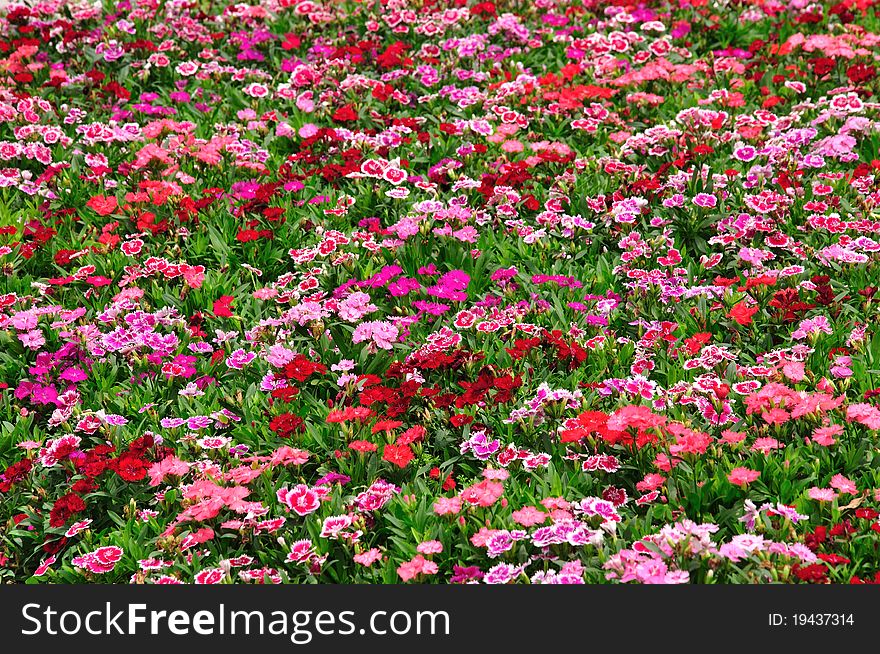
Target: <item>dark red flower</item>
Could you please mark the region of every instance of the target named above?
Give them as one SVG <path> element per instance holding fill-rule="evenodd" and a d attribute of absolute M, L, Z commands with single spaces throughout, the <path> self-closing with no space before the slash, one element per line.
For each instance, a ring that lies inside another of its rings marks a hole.
<path fill-rule="evenodd" d="M 828 569 L 825 565 L 819 564 L 812 564 L 807 566 L 798 566 L 794 571 L 798 579 L 811 583 L 825 583 L 827 580 L 827 575 Z"/>
<path fill-rule="evenodd" d="M 627 501 L 627 494 L 625 490 L 612 486 L 605 489 L 602 493 L 602 498 L 607 501 L 611 502 L 616 506 L 620 506 Z"/>
<path fill-rule="evenodd" d="M 77 495 L 73 493 L 69 493 L 57 499 L 50 513 L 50 526 L 56 528 L 64 526 L 70 517 L 75 514 L 85 510 L 86 506 L 85 502 Z"/>
<path fill-rule="evenodd" d="M 280 438 L 290 438 L 295 432 L 303 430 L 304 419 L 294 414 L 284 413 L 273 418 L 269 425 L 270 429 L 276 433 Z"/>
<path fill-rule="evenodd" d="M 872 80 L 876 77 L 876 70 L 874 66 L 864 63 L 860 63 L 850 66 L 847 70 L 847 76 L 853 84 L 863 84 Z"/>
<path fill-rule="evenodd" d="M 3 474 L 0 483 L 0 492 L 8 492 L 13 484 L 23 479 L 32 468 L 32 461 L 29 459 L 22 459 L 8 467 Z"/>
<path fill-rule="evenodd" d="M 147 466 L 146 462 L 137 456 L 131 453 L 125 453 L 113 462 L 113 467 L 119 476 L 126 481 L 133 482 L 139 481 L 146 477 L 147 471 Z"/>

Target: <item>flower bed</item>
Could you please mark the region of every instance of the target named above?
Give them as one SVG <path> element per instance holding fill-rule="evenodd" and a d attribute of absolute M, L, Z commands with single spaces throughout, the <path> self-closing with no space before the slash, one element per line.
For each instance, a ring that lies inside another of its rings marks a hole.
<path fill-rule="evenodd" d="M 880 335 L 877 331 L 880 241 L 877 70 L 879 22 L 874 2 L 669 2 L 328 0 L 63 2 L 51 0 L 0 9 L 0 545 L 0 581 L 69 583 L 870 583 L 880 579 Z"/>

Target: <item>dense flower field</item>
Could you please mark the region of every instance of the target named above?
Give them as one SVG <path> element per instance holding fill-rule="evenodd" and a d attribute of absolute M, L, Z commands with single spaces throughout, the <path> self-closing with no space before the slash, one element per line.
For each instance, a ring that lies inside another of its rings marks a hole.
<path fill-rule="evenodd" d="M 872 0 L 601 2 L 590 0 L 263 0 L 237 4 L 212 0 L 48 1 L 0 9 L 0 581 L 35 583 L 873 583 L 880 580 L 880 295 L 880 122 L 877 75 L 880 23 Z"/>

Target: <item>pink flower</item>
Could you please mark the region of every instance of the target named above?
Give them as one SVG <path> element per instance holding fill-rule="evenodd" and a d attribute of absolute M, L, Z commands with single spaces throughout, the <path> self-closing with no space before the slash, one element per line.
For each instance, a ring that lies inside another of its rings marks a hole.
<path fill-rule="evenodd" d="M 426 541 L 419 544 L 416 549 L 419 553 L 428 555 L 433 554 L 441 553 L 443 550 L 443 544 L 439 541 L 433 540 L 431 541 Z"/>
<path fill-rule="evenodd" d="M 758 451 L 765 455 L 769 455 L 774 450 L 782 447 L 778 440 L 770 437 L 763 437 L 755 440 L 751 447 L 752 451 Z"/>
<path fill-rule="evenodd" d="M 185 475 L 189 470 L 190 465 L 173 455 L 169 455 L 164 459 L 151 465 L 148 471 L 150 478 L 150 486 L 156 486 L 163 482 L 166 476 L 170 475 L 179 477 Z"/>
<path fill-rule="evenodd" d="M 226 358 L 225 362 L 228 367 L 233 369 L 240 370 L 246 365 L 253 361 L 256 357 L 256 354 L 252 352 L 247 352 L 242 349 L 236 349 Z"/>
<path fill-rule="evenodd" d="M 636 489 L 642 492 L 651 491 L 659 489 L 665 481 L 667 479 L 658 473 L 647 473 L 641 481 L 636 484 Z M 552 508 L 546 504 L 547 500 L 545 500 L 541 503 L 548 508 Z"/>
<path fill-rule="evenodd" d="M 812 434 L 813 441 L 822 446 L 828 447 L 832 445 L 836 442 L 834 437 L 843 433 L 844 429 L 842 425 L 833 424 L 825 427 L 817 427 Z"/>
<path fill-rule="evenodd" d="M 561 497 L 547 497 L 541 501 L 541 505 L 547 509 L 552 511 L 557 509 L 566 510 L 571 507 L 571 503 L 568 501 Z M 661 485 L 664 479 L 661 475 L 654 475 L 655 477 L 659 477 Z M 652 475 L 646 475 L 646 478 Z"/>
<path fill-rule="evenodd" d="M 880 409 L 866 403 L 853 404 L 847 407 L 847 420 L 850 422 L 858 422 L 874 430 L 880 429 Z"/>
<path fill-rule="evenodd" d="M 403 581 L 409 581 L 417 576 L 421 574 L 428 575 L 436 574 L 438 570 L 437 564 L 424 558 L 422 555 L 416 555 L 411 561 L 401 564 L 397 570 L 398 574 Z"/>
<path fill-rule="evenodd" d="M 52 555 L 47 558 L 42 560 L 40 564 L 34 573 L 34 576 L 39 577 L 43 576 L 47 572 L 51 565 L 55 563 L 57 559 L 56 555 Z"/>
<path fill-rule="evenodd" d="M 839 495 L 831 489 L 822 489 L 815 486 L 809 489 L 808 494 L 809 498 L 818 501 L 834 501 Z"/>
<path fill-rule="evenodd" d="M 342 515 L 330 516 L 323 521 L 321 532 L 320 534 L 322 538 L 338 538 L 342 536 L 344 531 L 353 524 L 352 516 L 343 513 Z"/>
<path fill-rule="evenodd" d="M 65 533 L 65 537 L 71 538 L 75 536 L 89 527 L 93 521 L 90 519 L 86 519 L 77 522 L 70 526 L 70 527 Z"/>
<path fill-rule="evenodd" d="M 309 561 L 318 555 L 310 539 L 302 539 L 291 544 L 291 550 L 287 555 L 285 561 L 295 563 L 303 563 Z"/>
<path fill-rule="evenodd" d="M 728 476 L 728 481 L 736 485 L 744 486 L 756 480 L 760 475 L 761 472 L 744 467 L 737 467 L 732 469 Z"/>
<path fill-rule="evenodd" d="M 225 576 L 225 572 L 220 568 L 209 568 L 199 572 L 195 575 L 194 582 L 197 585 L 213 585 L 221 583 Z"/>
<path fill-rule="evenodd" d="M 805 367 L 803 362 L 788 361 L 783 364 L 783 374 L 792 381 L 799 382 L 803 380 L 805 376 Z"/>
<path fill-rule="evenodd" d="M 298 515 L 303 516 L 313 513 L 319 509 L 320 505 L 320 499 L 318 493 L 307 486 L 303 484 L 298 484 L 293 489 L 283 488 L 278 490 L 276 494 L 279 502 Z"/>
<path fill-rule="evenodd" d="M 370 296 L 366 293 L 360 292 L 354 292 L 343 300 L 339 302 L 338 311 L 339 317 L 349 322 L 355 322 L 361 319 L 365 315 L 377 310 L 376 305 L 372 304 Z"/>
<path fill-rule="evenodd" d="M 854 495 L 858 492 L 855 483 L 849 479 L 838 473 L 833 476 L 829 485 L 842 493 Z"/>
<path fill-rule="evenodd" d="M 665 418 L 652 412 L 648 407 L 641 405 L 630 405 L 621 408 L 614 412 L 609 418 L 607 422 L 607 428 L 611 431 L 622 432 L 631 427 L 640 430 L 655 428 L 662 426 L 665 422 Z"/>
<path fill-rule="evenodd" d="M 462 507 L 462 501 L 460 497 L 456 496 L 451 498 L 445 497 L 440 497 L 434 502 L 433 507 L 434 512 L 438 515 L 456 514 L 460 512 Z"/>
<path fill-rule="evenodd" d="M 747 434 L 745 432 L 741 432 L 730 430 L 724 430 L 721 435 L 722 435 L 721 442 L 733 445 L 741 442 L 746 439 Z"/>
<path fill-rule="evenodd" d="M 94 551 L 78 557 L 74 557 L 71 562 L 74 566 L 85 569 L 89 572 L 96 574 L 104 574 L 112 571 L 117 563 L 121 559 L 124 552 L 122 548 L 114 546 L 101 547 Z"/>
<path fill-rule="evenodd" d="M 189 286 L 195 289 L 200 289 L 205 278 L 205 267 L 201 265 L 191 266 L 187 265 L 185 269 L 181 269 L 184 279 Z"/>
<path fill-rule="evenodd" d="M 376 548 L 371 548 L 370 550 L 354 555 L 353 560 L 357 563 L 366 567 L 370 567 L 374 563 L 382 559 L 382 554 L 380 550 Z"/>
<path fill-rule="evenodd" d="M 710 194 L 702 193 L 697 193 L 693 199 L 693 203 L 698 206 L 706 208 L 714 208 L 717 204 L 717 200 L 716 196 Z"/>
<path fill-rule="evenodd" d="M 533 506 L 526 506 L 521 509 L 512 513 L 512 518 L 516 523 L 526 527 L 530 527 L 536 525 L 546 523 L 547 514 Z"/>
<path fill-rule="evenodd" d="M 352 338 L 352 343 L 358 343 L 370 340 L 378 347 L 382 349 L 389 350 L 393 349 L 393 342 L 397 339 L 399 332 L 397 327 L 388 322 L 378 321 L 360 323 L 355 329 Z"/>
<path fill-rule="evenodd" d="M 465 489 L 460 495 L 461 499 L 471 504 L 486 507 L 491 506 L 500 498 L 503 493 L 503 485 L 499 482 L 486 479 Z"/>
<path fill-rule="evenodd" d="M 762 418 L 769 424 L 775 424 L 780 425 L 786 423 L 790 418 L 790 414 L 785 410 L 778 408 L 774 408 L 762 413 Z"/>
<path fill-rule="evenodd" d="M 285 445 L 282 445 L 272 453 L 269 463 L 273 466 L 284 465 L 301 465 L 307 462 L 310 456 L 308 452 Z"/>
<path fill-rule="evenodd" d="M 37 350 L 47 343 L 40 329 L 36 329 L 26 332 L 18 334 L 18 338 L 24 347 L 33 350 Z"/>

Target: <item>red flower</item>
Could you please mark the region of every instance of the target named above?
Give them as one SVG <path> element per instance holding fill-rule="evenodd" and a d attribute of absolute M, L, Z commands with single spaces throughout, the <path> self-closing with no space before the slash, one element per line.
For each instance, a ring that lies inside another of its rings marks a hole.
<path fill-rule="evenodd" d="M 482 15 L 480 14 L 494 15 L 496 12 L 496 8 L 494 2 L 481 2 L 469 8 L 472 15 Z"/>
<path fill-rule="evenodd" d="M 821 564 L 811 564 L 811 565 L 795 568 L 795 574 L 800 580 L 812 583 L 825 583 L 827 580 L 827 567 Z"/>
<path fill-rule="evenodd" d="M 112 196 L 107 197 L 99 195 L 95 195 L 85 204 L 101 216 L 106 216 L 113 213 L 117 209 L 118 203 L 116 198 Z"/>
<path fill-rule="evenodd" d="M 294 379 L 300 382 L 304 382 L 313 374 L 325 375 L 327 368 L 323 364 L 310 361 L 308 358 L 302 355 L 298 355 L 284 367 L 284 375 L 289 379 Z"/>
<path fill-rule="evenodd" d="M 351 104 L 347 104 L 337 109 L 332 116 L 332 119 L 337 122 L 348 122 L 357 120 L 358 115 Z"/>
<path fill-rule="evenodd" d="M 874 66 L 863 63 L 851 65 L 847 70 L 847 76 L 853 84 L 862 84 L 870 81 L 876 77 L 876 70 Z"/>
<path fill-rule="evenodd" d="M 414 457 L 412 450 L 406 445 L 386 445 L 383 451 L 383 460 L 387 461 L 402 468 L 404 468 Z"/>
<path fill-rule="evenodd" d="M 873 579 L 862 579 L 857 576 L 853 576 L 850 581 L 850 584 L 880 584 L 880 571 L 876 571 L 874 575 Z"/>
<path fill-rule="evenodd" d="M 381 420 L 372 426 L 371 433 L 376 434 L 385 431 L 392 431 L 403 424 L 402 422 L 394 420 Z"/>
<path fill-rule="evenodd" d="M 687 351 L 691 355 L 696 355 L 702 348 L 706 344 L 712 339 L 712 333 L 700 332 L 684 340 L 684 345 Z"/>
<path fill-rule="evenodd" d="M 32 468 L 32 461 L 26 458 L 9 466 L 0 478 L 0 492 L 8 492 L 13 484 L 23 479 Z"/>
<path fill-rule="evenodd" d="M 72 484 L 71 489 L 74 493 L 81 494 L 90 493 L 97 490 L 98 486 L 94 479 L 88 478 L 83 478 Z"/>
<path fill-rule="evenodd" d="M 131 442 L 128 449 L 130 453 L 141 454 L 146 450 L 153 447 L 155 443 L 153 436 L 150 434 L 146 434 L 138 438 Z"/>
<path fill-rule="evenodd" d="M 57 499 L 50 513 L 50 526 L 54 528 L 61 527 L 66 523 L 71 516 L 86 509 L 86 503 L 78 496 L 72 493 L 69 493 Z"/>
<path fill-rule="evenodd" d="M 228 318 L 233 316 L 232 309 L 232 304 L 234 297 L 225 295 L 214 301 L 212 310 L 215 316 Z"/>
<path fill-rule="evenodd" d="M 297 35 L 293 33 L 288 33 L 284 35 L 285 39 L 281 46 L 285 50 L 293 50 L 299 48 L 301 43 L 301 39 Z"/>
<path fill-rule="evenodd" d="M 752 324 L 752 316 L 758 311 L 758 307 L 750 307 L 743 302 L 740 302 L 733 306 L 728 315 L 729 317 L 742 326 L 746 326 Z"/>
<path fill-rule="evenodd" d="M 855 513 L 856 517 L 863 519 L 873 520 L 880 515 L 876 510 L 868 508 L 861 508 L 857 509 Z"/>
<path fill-rule="evenodd" d="M 240 242 L 250 242 L 259 239 L 259 234 L 256 230 L 250 229 L 243 229 L 238 232 L 236 239 Z"/>
<path fill-rule="evenodd" d="M 300 393 L 300 389 L 294 386 L 281 388 L 274 389 L 271 393 L 272 398 L 277 399 L 283 402 L 292 402 L 295 397 Z"/>
<path fill-rule="evenodd" d="M 58 554 L 66 545 L 69 539 L 63 535 L 60 539 L 53 541 L 43 543 L 42 549 L 47 555 L 51 555 Z"/>
<path fill-rule="evenodd" d="M 850 563 L 850 559 L 840 555 L 832 553 L 830 554 L 820 553 L 816 556 L 823 561 L 831 565 L 835 565 L 846 564 Z"/>
<path fill-rule="evenodd" d="M 809 60 L 809 62 L 813 68 L 814 73 L 818 76 L 823 76 L 831 72 L 834 68 L 836 64 L 835 59 L 828 57 L 819 57 Z"/>
<path fill-rule="evenodd" d="M 77 250 L 61 249 L 56 252 L 53 258 L 56 264 L 60 266 L 65 266 L 69 264 L 72 260 L 73 255 L 77 254 Z"/>
<path fill-rule="evenodd" d="M 294 414 L 286 413 L 275 417 L 270 423 L 269 428 L 282 438 L 289 438 L 297 431 L 301 430 L 303 425 L 303 418 Z"/>
<path fill-rule="evenodd" d="M 616 506 L 620 506 L 626 502 L 627 498 L 627 494 L 625 490 L 612 486 L 611 486 L 602 491 L 602 497 L 604 500 L 612 502 Z"/>
<path fill-rule="evenodd" d="M 130 453 L 125 453 L 115 460 L 113 467 L 119 476 L 126 481 L 131 482 L 139 481 L 146 477 L 147 471 L 147 463 L 135 455 Z"/>
<path fill-rule="evenodd" d="M 409 445 L 409 444 L 422 441 L 426 433 L 426 429 L 419 424 L 408 429 L 397 439 L 397 443 L 401 445 Z"/>

